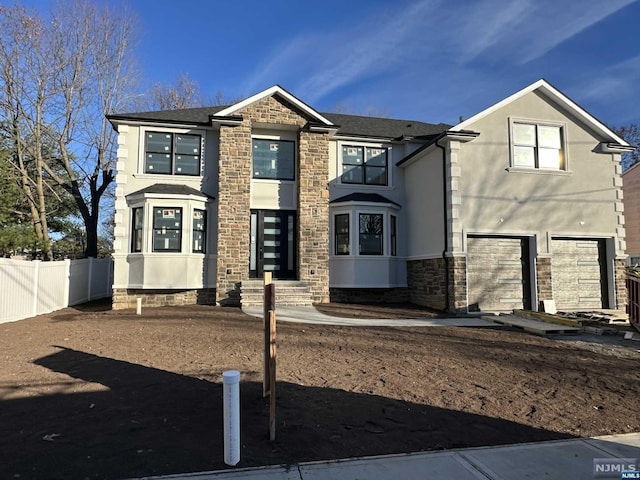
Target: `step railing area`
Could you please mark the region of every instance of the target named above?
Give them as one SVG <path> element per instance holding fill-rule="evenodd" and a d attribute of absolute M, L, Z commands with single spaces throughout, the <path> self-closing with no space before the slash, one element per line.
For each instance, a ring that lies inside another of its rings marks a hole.
<path fill-rule="evenodd" d="M 94 300 L 111 296 L 113 279 L 113 260 L 108 258 L 102 259 L 89 258 L 78 260 L 68 260 L 48 262 L 8 259 L 0 258 L 0 323 L 23 319 Z"/>

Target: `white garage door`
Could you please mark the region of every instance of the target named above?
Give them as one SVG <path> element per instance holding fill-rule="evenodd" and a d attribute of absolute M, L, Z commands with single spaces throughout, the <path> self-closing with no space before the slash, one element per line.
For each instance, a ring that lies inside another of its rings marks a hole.
<path fill-rule="evenodd" d="M 562 310 L 571 310 L 603 308 L 603 279 L 602 273 L 603 249 L 600 241 L 596 240 L 568 239 L 552 239 L 552 276 L 553 294 L 557 309 Z"/>
<path fill-rule="evenodd" d="M 518 238 L 482 237 L 468 237 L 467 242 L 467 272 L 469 303 L 470 309 L 478 309 L 484 311 L 506 311 L 525 308 L 524 297 L 527 260 L 523 261 L 526 240 Z"/>

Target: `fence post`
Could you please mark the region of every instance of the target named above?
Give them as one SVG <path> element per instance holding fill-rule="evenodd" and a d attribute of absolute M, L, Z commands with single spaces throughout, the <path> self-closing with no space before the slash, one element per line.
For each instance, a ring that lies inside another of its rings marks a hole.
<path fill-rule="evenodd" d="M 33 299 L 32 312 L 32 316 L 36 316 L 38 313 L 38 305 L 39 295 L 38 297 L 39 289 L 38 287 L 39 283 L 39 272 L 41 261 L 39 260 L 35 260 L 31 263 L 34 265 L 34 274 L 33 281 L 34 279 L 33 290 Z"/>
<path fill-rule="evenodd" d="M 65 259 L 66 274 L 64 278 L 65 283 L 64 290 L 65 299 L 64 302 L 65 306 L 70 306 L 70 300 L 71 278 L 71 269 L 72 261 L 69 259 Z"/>
<path fill-rule="evenodd" d="M 88 301 L 92 301 L 92 288 L 93 264 L 94 258 L 89 256 L 88 261 L 89 259 L 88 270 L 88 278 L 87 295 Z"/>

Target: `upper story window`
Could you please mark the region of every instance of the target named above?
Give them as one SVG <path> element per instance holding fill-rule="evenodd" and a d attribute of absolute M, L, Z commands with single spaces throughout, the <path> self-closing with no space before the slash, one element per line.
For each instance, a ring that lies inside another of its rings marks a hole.
<path fill-rule="evenodd" d="M 354 184 L 379 185 L 386 186 L 388 183 L 388 148 L 364 146 L 342 145 L 342 167 L 341 182 L 345 184 Z"/>
<path fill-rule="evenodd" d="M 563 126 L 518 122 L 513 122 L 512 127 L 512 167 L 553 170 L 566 170 L 563 136 Z"/>
<path fill-rule="evenodd" d="M 200 175 L 201 167 L 201 136 L 199 135 L 168 133 L 169 132 L 146 132 L 145 145 L 145 173 L 177 175 Z"/>
<path fill-rule="evenodd" d="M 254 179 L 291 180 L 295 180 L 295 142 L 291 141 L 264 139 L 258 139 L 254 138 L 252 142 L 252 150 L 253 158 L 252 175 Z"/>

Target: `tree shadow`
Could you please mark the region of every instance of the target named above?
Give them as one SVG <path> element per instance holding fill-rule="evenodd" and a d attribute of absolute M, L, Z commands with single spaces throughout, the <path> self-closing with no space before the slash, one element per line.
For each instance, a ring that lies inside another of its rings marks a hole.
<path fill-rule="evenodd" d="M 83 478 L 111 479 L 223 469 L 222 384 L 62 347 L 59 352 L 34 360 L 35 364 L 78 380 L 50 386 L 52 394 L 34 397 L 3 399 L 0 403 L 0 423 L 4 432 L 0 438 L 0 478 L 58 479 Z M 274 464 L 291 464 L 304 461 L 561 439 L 572 436 L 499 419 L 372 395 L 282 382 L 278 382 L 277 437 L 275 442 L 268 441 L 268 402 L 262 398 L 261 372 L 244 372 L 241 388 L 241 467 Z"/>

